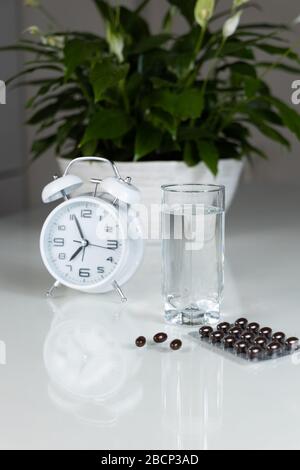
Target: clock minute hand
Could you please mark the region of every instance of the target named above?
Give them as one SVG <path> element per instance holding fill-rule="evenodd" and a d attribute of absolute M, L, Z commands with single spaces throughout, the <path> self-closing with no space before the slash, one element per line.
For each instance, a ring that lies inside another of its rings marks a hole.
<path fill-rule="evenodd" d="M 89 243 L 88 246 L 96 247 L 109 250 L 114 250 L 117 248 L 107 247 L 103 246 Z M 72 240 L 76 243 L 82 243 L 81 241 L 77 240 Z"/>
<path fill-rule="evenodd" d="M 76 216 L 74 214 L 74 219 L 80 235 L 81 239 L 84 240 L 84 235 L 82 229 Z"/>
<path fill-rule="evenodd" d="M 73 261 L 81 252 L 84 248 L 84 246 L 81 246 L 81 247 L 77 249 L 73 255 L 71 257 L 69 261 Z"/>
<path fill-rule="evenodd" d="M 91 244 L 90 242 L 89 246 L 96 247 L 109 250 L 115 250 L 116 248 L 109 247 L 99 246 L 101 245 Z"/>

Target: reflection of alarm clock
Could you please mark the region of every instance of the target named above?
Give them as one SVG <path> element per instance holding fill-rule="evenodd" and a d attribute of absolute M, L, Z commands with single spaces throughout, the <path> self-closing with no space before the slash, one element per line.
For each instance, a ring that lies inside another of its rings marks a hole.
<path fill-rule="evenodd" d="M 142 232 L 139 220 L 131 205 L 140 202 L 140 194 L 137 188 L 131 184 L 130 178 L 122 179 L 115 164 L 106 159 L 98 157 L 82 157 L 72 161 L 61 178 L 57 178 L 43 189 L 42 199 L 45 203 L 52 202 L 64 197 L 65 201 L 53 210 L 45 222 L 41 233 L 40 246 L 43 261 L 48 271 L 56 280 L 53 287 L 57 287 L 61 284 L 74 289 L 89 293 L 103 293 L 114 289 L 126 300 L 120 287 L 131 278 L 141 263 L 143 252 L 143 243 Z M 110 163 L 116 176 L 107 178 L 102 181 L 98 179 L 91 180 L 96 186 L 93 194 L 81 195 L 70 198 L 70 194 L 77 190 L 83 183 L 79 177 L 68 173 L 70 169 L 78 161 L 83 162 L 93 161 Z"/>

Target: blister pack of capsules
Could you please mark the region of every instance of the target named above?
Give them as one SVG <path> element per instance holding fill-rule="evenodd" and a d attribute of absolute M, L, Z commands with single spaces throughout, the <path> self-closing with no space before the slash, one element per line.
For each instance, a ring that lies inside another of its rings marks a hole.
<path fill-rule="evenodd" d="M 221 350 L 249 361 L 265 361 L 289 355 L 294 353 L 300 350 L 299 340 L 296 336 L 288 337 L 281 331 L 275 332 L 269 327 L 265 327 L 261 328 L 257 322 L 251 322 L 250 324 L 246 318 L 239 318 L 232 324 L 225 322 L 218 324 L 216 330 L 209 326 L 200 327 L 199 334 L 202 341 Z"/>

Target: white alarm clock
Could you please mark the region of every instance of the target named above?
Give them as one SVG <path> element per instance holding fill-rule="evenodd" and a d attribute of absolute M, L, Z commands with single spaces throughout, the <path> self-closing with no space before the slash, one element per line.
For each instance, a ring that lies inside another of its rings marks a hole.
<path fill-rule="evenodd" d="M 123 300 L 127 300 L 121 288 L 133 275 L 141 263 L 144 249 L 143 237 L 140 221 L 136 213 L 130 206 L 140 201 L 140 192 L 131 182 L 130 178 L 122 179 L 116 166 L 113 162 L 101 157 L 81 157 L 72 161 L 67 167 L 63 176 L 55 179 L 44 188 L 42 195 L 43 202 L 48 203 L 63 198 L 63 202 L 52 211 L 46 220 L 42 229 L 40 240 L 41 255 L 46 268 L 56 281 L 47 294 L 52 295 L 54 289 L 61 285 L 87 293 L 104 293 L 115 289 Z M 95 193 L 70 197 L 73 192 L 78 190 L 84 182 L 77 176 L 70 174 L 71 167 L 77 163 L 92 161 L 110 163 L 114 172 L 114 176 L 103 180 L 94 178 L 89 181 L 95 184 Z"/>

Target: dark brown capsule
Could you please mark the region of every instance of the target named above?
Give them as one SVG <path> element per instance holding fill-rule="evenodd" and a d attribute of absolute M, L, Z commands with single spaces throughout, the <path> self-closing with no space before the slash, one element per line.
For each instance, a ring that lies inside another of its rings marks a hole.
<path fill-rule="evenodd" d="M 164 343 L 168 338 L 167 334 L 163 332 L 158 332 L 160 333 L 155 334 L 153 338 L 154 342 L 157 343 Z"/>
<path fill-rule="evenodd" d="M 262 336 L 259 336 L 254 339 L 254 343 L 262 348 L 265 348 L 266 347 L 268 342 L 266 337 Z"/>
<path fill-rule="evenodd" d="M 231 326 L 230 323 L 226 322 L 224 322 L 220 323 L 217 327 L 217 330 L 220 331 L 224 332 L 222 333 L 227 333 Z"/>
<path fill-rule="evenodd" d="M 249 331 L 247 331 L 243 333 L 242 332 L 241 339 L 250 343 L 254 340 L 255 336 L 254 334 Z"/>
<path fill-rule="evenodd" d="M 235 336 L 231 335 L 229 335 L 225 337 L 223 341 L 224 346 L 226 349 L 230 349 L 234 348 L 234 346 L 236 342 L 237 341 Z"/>
<path fill-rule="evenodd" d="M 253 359 L 257 359 L 261 356 L 262 352 L 262 348 L 260 346 L 256 345 L 253 345 L 249 347 L 248 352 L 248 357 L 253 360 Z"/>
<path fill-rule="evenodd" d="M 282 332 L 277 332 L 273 334 L 272 338 L 273 340 L 278 342 L 280 343 L 284 343 L 286 338 L 286 335 Z"/>
<path fill-rule="evenodd" d="M 238 354 L 246 354 L 249 345 L 246 341 L 242 340 L 240 340 L 234 345 L 235 349 Z"/>
<path fill-rule="evenodd" d="M 237 337 L 235 338 L 239 338 L 240 337 L 242 333 L 242 329 L 240 327 L 236 326 L 233 327 L 229 329 L 228 334 Z"/>
<path fill-rule="evenodd" d="M 204 326 L 200 328 L 199 333 L 202 338 L 209 338 L 209 337 L 213 332 L 213 328 L 209 326 Z"/>
<path fill-rule="evenodd" d="M 260 336 L 263 336 L 267 338 L 267 339 L 271 339 L 272 335 L 272 329 L 268 327 L 264 327 L 262 328 L 261 328 L 259 332 Z"/>
<path fill-rule="evenodd" d="M 272 341 L 267 347 L 267 350 L 270 355 L 272 355 L 280 352 L 281 348 L 282 347 L 280 343 L 276 341 Z"/>
<path fill-rule="evenodd" d="M 210 336 L 210 340 L 213 344 L 218 343 L 220 343 L 224 337 L 224 333 L 220 331 L 214 331 Z"/>
<path fill-rule="evenodd" d="M 247 327 L 247 330 L 255 334 L 257 334 L 260 328 L 260 325 L 258 323 L 254 322 L 250 323 L 249 323 Z"/>
<path fill-rule="evenodd" d="M 298 348 L 299 344 L 299 339 L 295 337 L 291 337 L 286 340 L 286 345 L 287 349 L 292 350 L 294 350 Z"/>
<path fill-rule="evenodd" d="M 170 344 L 170 348 L 175 351 L 179 350 L 182 346 L 182 341 L 180 339 L 177 339 L 173 340 Z"/>
<path fill-rule="evenodd" d="M 247 327 L 248 323 L 248 320 L 245 318 L 238 318 L 240 319 L 236 320 L 235 325 L 239 327 L 243 330 Z"/>
<path fill-rule="evenodd" d="M 146 342 L 146 338 L 143 336 L 139 336 L 135 341 L 136 346 L 140 348 L 145 346 Z"/>

